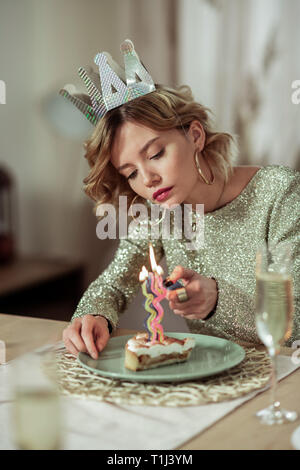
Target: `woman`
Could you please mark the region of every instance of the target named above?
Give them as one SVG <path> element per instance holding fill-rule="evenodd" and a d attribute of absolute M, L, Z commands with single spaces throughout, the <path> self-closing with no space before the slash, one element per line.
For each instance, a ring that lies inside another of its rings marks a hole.
<path fill-rule="evenodd" d="M 255 327 L 254 308 L 255 284 L 255 255 L 258 247 L 264 239 L 279 244 L 286 241 L 292 242 L 294 269 L 295 316 L 293 333 L 287 345 L 299 337 L 299 301 L 300 252 L 299 229 L 300 173 L 280 165 L 256 166 L 234 166 L 233 138 L 228 134 L 215 132 L 209 119 L 207 109 L 194 101 L 189 88 L 183 87 L 176 90 L 157 85 L 155 91 L 109 111 L 99 122 L 92 136 L 86 145 L 86 157 L 92 170 L 86 180 L 86 192 L 96 203 L 111 202 L 117 205 L 119 195 L 126 195 L 131 203 L 139 196 L 139 200 L 159 204 L 165 207 L 181 204 L 204 204 L 204 222 L 205 238 L 204 247 L 197 250 L 187 250 L 184 240 L 162 238 L 152 241 L 157 262 L 165 255 L 172 280 L 182 279 L 185 285 L 185 299 L 179 299 L 175 291 L 168 292 L 169 304 L 174 313 L 185 318 L 191 332 L 219 336 L 229 339 L 260 343 Z M 137 276 L 142 266 L 148 263 L 148 239 L 137 239 L 129 237 L 122 240 L 111 264 L 90 286 L 84 294 L 72 319 L 72 323 L 64 330 L 63 338 L 67 349 L 76 356 L 81 350 L 96 358 L 107 344 L 111 330 L 116 328 L 119 314 L 123 312 L 141 287 Z"/>

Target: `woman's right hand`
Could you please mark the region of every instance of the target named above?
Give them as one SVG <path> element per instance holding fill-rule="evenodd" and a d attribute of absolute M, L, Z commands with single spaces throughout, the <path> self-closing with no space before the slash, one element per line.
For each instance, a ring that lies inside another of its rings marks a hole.
<path fill-rule="evenodd" d="M 108 322 L 104 317 L 87 314 L 82 317 L 75 318 L 73 322 L 68 325 L 63 331 L 63 340 L 66 347 L 69 352 L 77 356 L 79 352 L 84 352 L 89 354 L 94 359 L 98 359 L 98 352 L 101 352 L 105 347 L 110 337 L 108 326 Z"/>

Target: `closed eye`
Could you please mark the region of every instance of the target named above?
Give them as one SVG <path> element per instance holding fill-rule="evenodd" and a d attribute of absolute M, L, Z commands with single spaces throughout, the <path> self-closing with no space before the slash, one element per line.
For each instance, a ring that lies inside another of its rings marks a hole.
<path fill-rule="evenodd" d="M 132 179 L 134 179 L 135 178 L 137 174 L 137 170 L 134 170 L 127 178 L 127 180 Z"/>
<path fill-rule="evenodd" d="M 163 157 L 164 151 L 164 149 L 163 149 L 155 155 L 150 158 L 150 160 L 155 159 L 159 159 L 162 155 Z M 136 178 L 137 174 L 137 170 L 134 170 L 127 178 L 127 180 Z"/>
<path fill-rule="evenodd" d="M 161 151 L 152 157 L 151 156 L 150 160 L 155 159 L 157 159 L 161 157 L 164 153 L 164 149 L 161 150 Z"/>

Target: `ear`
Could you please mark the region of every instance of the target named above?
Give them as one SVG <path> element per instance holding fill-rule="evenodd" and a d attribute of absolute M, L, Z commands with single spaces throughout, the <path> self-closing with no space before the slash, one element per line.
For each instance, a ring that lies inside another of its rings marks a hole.
<path fill-rule="evenodd" d="M 193 120 L 190 125 L 188 132 L 188 134 L 191 140 L 197 149 L 197 150 L 201 152 L 203 150 L 205 142 L 206 136 L 205 132 L 201 123 L 197 120 Z"/>

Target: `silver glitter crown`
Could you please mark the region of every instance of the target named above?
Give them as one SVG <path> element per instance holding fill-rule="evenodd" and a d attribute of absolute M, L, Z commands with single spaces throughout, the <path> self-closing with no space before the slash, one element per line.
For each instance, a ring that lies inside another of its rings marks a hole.
<path fill-rule="evenodd" d="M 61 89 L 59 93 L 73 103 L 86 117 L 94 126 L 108 111 L 155 90 L 155 85 L 152 78 L 140 61 L 139 57 L 135 51 L 132 41 L 127 39 L 122 43 L 120 48 L 124 58 L 125 72 L 111 57 L 107 52 L 98 53 L 93 60 L 98 65 L 99 73 L 92 71 L 87 72 L 84 68 L 80 67 L 78 72 L 85 84 L 89 95 L 71 93 L 66 87 Z M 76 88 L 72 85 L 72 89 Z"/>

